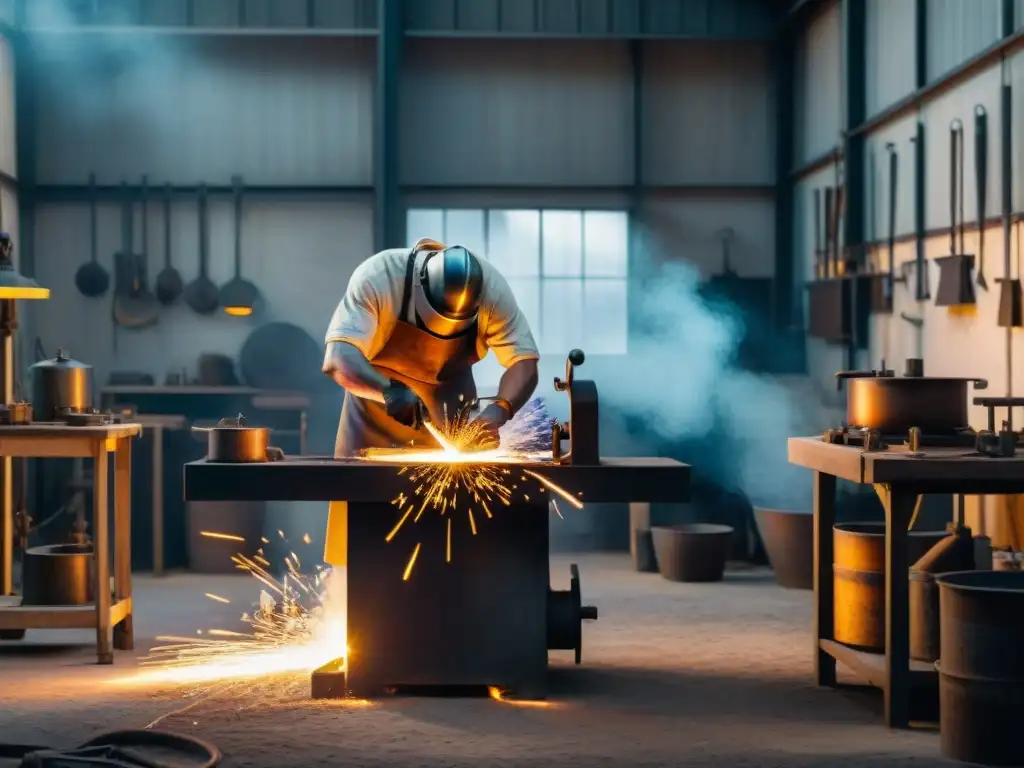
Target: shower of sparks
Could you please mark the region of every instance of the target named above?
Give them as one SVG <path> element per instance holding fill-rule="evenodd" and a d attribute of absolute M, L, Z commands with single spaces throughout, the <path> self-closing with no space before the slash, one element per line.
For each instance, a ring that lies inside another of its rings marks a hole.
<path fill-rule="evenodd" d="M 248 631 L 221 629 L 199 630 L 195 637 L 162 636 L 156 639 L 161 643 L 142 659 L 142 669 L 126 682 L 158 682 L 186 684 L 250 681 L 282 673 L 311 671 L 330 661 L 346 655 L 346 588 L 343 570 L 319 569 L 313 574 L 301 573 L 299 558 L 292 552 L 284 559 L 285 574 L 279 579 L 270 573 L 268 562 L 260 549 L 252 556 L 237 554 L 231 558 L 236 568 L 253 576 L 262 586 L 258 604 L 251 613 L 243 613 L 240 618 Z M 206 597 L 218 603 L 231 603 L 228 599 L 212 593 L 205 593 Z M 208 537 L 232 540 L 231 535 L 203 532 Z"/>
<path fill-rule="evenodd" d="M 204 537 L 229 541 L 243 542 L 245 541 L 244 537 L 231 534 L 207 531 L 201 531 L 200 535 Z"/>
<path fill-rule="evenodd" d="M 462 408 L 454 417 L 445 412 L 443 422 L 424 425 L 441 448 L 431 449 L 405 448 L 367 450 L 363 456 L 365 460 L 402 465 L 398 474 L 406 475 L 410 486 L 409 494 L 401 493 L 391 502 L 399 511 L 399 519 L 384 539 L 392 542 L 410 520 L 416 524 L 427 509 L 446 519 L 446 562 L 452 562 L 452 516 L 464 509 L 471 534 L 478 534 L 477 517 L 481 512 L 488 520 L 500 506 L 510 506 L 519 481 L 536 480 L 543 491 L 549 491 L 576 508 L 582 508 L 582 501 L 535 471 L 519 469 L 515 465 L 542 464 L 551 460 L 551 420 L 539 400 L 527 404 L 501 431 L 499 447 L 486 450 L 472 450 L 473 446 L 482 435 L 484 428 L 470 417 L 469 408 Z M 411 577 L 420 549 L 421 541 L 415 545 L 403 574 L 403 581 Z M 531 497 L 521 494 L 528 503 Z"/>
<path fill-rule="evenodd" d="M 403 581 L 408 580 L 414 567 L 420 550 L 421 544 L 417 542 L 410 556 L 403 574 Z"/>

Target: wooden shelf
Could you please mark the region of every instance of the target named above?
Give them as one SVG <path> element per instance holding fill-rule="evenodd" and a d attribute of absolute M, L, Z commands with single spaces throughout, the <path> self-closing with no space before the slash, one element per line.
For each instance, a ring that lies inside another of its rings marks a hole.
<path fill-rule="evenodd" d="M 821 639 L 819 642 L 820 648 L 837 661 L 843 664 L 873 687 L 885 689 L 885 655 L 881 653 L 873 653 L 858 650 L 833 640 Z M 934 664 L 910 659 L 911 685 L 928 684 L 938 676 Z"/>
<path fill-rule="evenodd" d="M 20 596 L 0 597 L 0 630 L 43 629 L 95 629 L 97 620 L 95 604 L 76 606 L 22 606 Z M 117 624 L 132 613 L 132 597 L 113 602 L 111 606 L 111 625 Z"/>

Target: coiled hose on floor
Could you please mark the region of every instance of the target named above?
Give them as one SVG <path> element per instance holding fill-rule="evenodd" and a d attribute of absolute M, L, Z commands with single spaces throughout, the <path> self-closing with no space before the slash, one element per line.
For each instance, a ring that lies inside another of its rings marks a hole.
<path fill-rule="evenodd" d="M 146 730 L 125 730 L 102 734 L 76 748 L 65 750 L 37 746 L 6 744 L 0 744 L 0 760 L 20 760 L 19 768 L 174 768 L 182 766 L 181 762 L 170 763 L 155 761 L 133 750 L 159 751 L 172 754 L 192 762 L 184 764 L 192 768 L 216 768 L 222 760 L 222 754 L 216 746 L 192 737 L 166 732 Z"/>

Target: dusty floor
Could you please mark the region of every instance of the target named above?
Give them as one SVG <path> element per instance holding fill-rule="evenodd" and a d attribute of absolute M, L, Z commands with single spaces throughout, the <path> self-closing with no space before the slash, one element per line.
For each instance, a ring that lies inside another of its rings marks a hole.
<path fill-rule="evenodd" d="M 810 593 L 778 589 L 767 572 L 732 572 L 723 584 L 681 585 L 632 571 L 625 555 L 590 555 L 571 558 L 580 563 L 585 601 L 599 605 L 601 620 L 585 627 L 584 666 L 573 667 L 570 654 L 553 654 L 553 704 L 547 708 L 523 708 L 486 699 L 394 699 L 372 703 L 328 703 L 307 701 L 307 679 L 301 675 L 259 684 L 197 690 L 112 684 L 132 674 L 138 654 L 117 654 L 114 667 L 95 667 L 86 648 L 59 647 L 57 643 L 88 640 L 88 635 L 31 633 L 23 644 L 0 643 L 0 741 L 70 746 L 106 730 L 143 727 L 161 717 L 158 727 L 196 735 L 220 745 L 233 766 L 539 766 L 871 766 L 946 765 L 938 756 L 938 734 L 932 731 L 888 732 L 881 723 L 879 698 L 858 692 L 818 690 L 811 685 Z M 159 634 L 183 634 L 233 618 L 238 609 L 203 598 L 208 590 L 245 602 L 258 595 L 250 578 L 180 575 L 158 580 L 136 577 L 137 635 L 143 649 Z M 556 558 L 551 572 L 567 576 L 569 558 Z"/>

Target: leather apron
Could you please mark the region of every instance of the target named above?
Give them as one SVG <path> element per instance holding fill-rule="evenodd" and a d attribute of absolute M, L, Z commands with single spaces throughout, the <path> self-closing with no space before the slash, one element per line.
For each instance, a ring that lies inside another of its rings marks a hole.
<path fill-rule="evenodd" d="M 410 251 L 406 269 L 400 313 L 394 330 L 385 345 L 370 361 L 376 371 L 387 378 L 403 383 L 420 397 L 435 423 L 443 423 L 446 413 L 455 414 L 463 402 L 476 398 L 476 389 L 471 366 L 480 360 L 477 350 L 477 323 L 454 337 L 439 337 L 409 321 L 409 313 L 416 279 L 415 268 L 418 253 L 437 244 L 419 244 Z M 407 446 L 440 448 L 426 429 L 413 429 L 400 424 L 387 415 L 384 404 L 345 394 L 335 445 L 335 458 L 355 457 L 362 449 Z M 345 501 L 334 501 L 330 503 L 324 561 L 333 566 L 347 565 L 347 505 Z"/>

